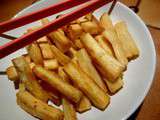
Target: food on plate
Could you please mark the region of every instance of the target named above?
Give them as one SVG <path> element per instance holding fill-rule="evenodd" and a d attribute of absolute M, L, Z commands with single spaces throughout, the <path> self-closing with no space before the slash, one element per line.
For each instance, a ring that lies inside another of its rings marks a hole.
<path fill-rule="evenodd" d="M 57 59 L 47 59 L 49 60 L 44 60 L 44 67 L 49 70 L 54 70 L 58 68 L 59 66 Z"/>
<path fill-rule="evenodd" d="M 61 110 L 49 105 L 46 103 L 36 98 L 31 94 L 27 91 L 26 92 L 25 88 L 21 88 L 23 86 L 21 85 L 20 85 L 20 89 L 16 96 L 17 96 L 17 104 L 23 109 L 27 112 L 35 117 L 36 117 L 40 119 L 47 120 L 63 120 L 63 112 Z"/>
<path fill-rule="evenodd" d="M 39 65 L 43 65 L 43 60 L 41 51 L 39 47 L 36 43 L 33 43 L 27 47 L 28 53 L 31 59 L 35 64 Z M 41 47 L 41 49 L 42 49 L 42 48 Z"/>
<path fill-rule="evenodd" d="M 62 103 L 64 114 L 64 119 L 67 120 L 77 120 L 77 116 L 76 111 L 74 106 L 69 100 L 62 96 L 63 98 L 62 99 Z M 69 78 L 63 70 L 62 66 L 61 68 L 60 66 L 58 69 L 58 74 L 62 79 L 64 82 L 70 83 Z"/>
<path fill-rule="evenodd" d="M 118 78 L 121 73 L 122 73 L 125 68 L 120 62 L 113 57 L 109 55 L 109 54 L 105 52 L 103 48 L 101 48 L 99 44 L 97 42 L 91 35 L 92 34 L 86 33 L 81 36 L 81 38 L 82 42 L 87 49 L 87 50 L 93 58 L 96 63 L 104 70 L 106 74 L 105 75 L 109 80 L 113 81 L 117 78 Z"/>
<path fill-rule="evenodd" d="M 115 29 L 117 33 L 118 37 L 118 38 L 120 41 L 122 45 L 122 47 L 124 51 L 126 57 L 130 60 L 135 58 L 139 56 L 139 50 L 136 44 L 128 30 L 127 26 L 125 22 L 122 21 L 115 24 Z"/>
<path fill-rule="evenodd" d="M 88 74 L 88 76 L 90 76 L 99 87 L 105 92 L 107 92 L 107 90 L 106 85 L 105 85 L 103 80 L 101 78 L 96 69 L 92 63 L 91 59 L 88 54 L 86 50 L 84 49 L 80 49 L 82 50 L 77 51 L 75 55 L 75 56 L 77 59 L 77 61 L 79 65 L 84 72 Z"/>
<path fill-rule="evenodd" d="M 91 13 L 90 13 L 60 28 L 37 40 L 26 47 L 27 53 L 12 60 L 13 65 L 9 66 L 6 71 L 9 80 L 13 81 L 18 90 L 17 95 L 17 104 L 25 111 L 37 118 L 44 120 L 78 120 L 77 112 L 81 114 L 90 110 L 93 106 L 100 110 L 104 111 L 112 101 L 111 96 L 116 94 L 125 84 L 125 80 L 123 80 L 124 70 L 125 72 L 130 61 L 136 58 L 141 54 L 127 27 L 127 24 L 123 21 L 118 22 L 114 25 L 110 17 L 107 13 L 102 14 L 99 20 Z M 41 26 L 33 26 L 27 30 L 26 34 L 38 29 L 42 26 L 50 23 L 49 19 L 46 18 L 41 20 Z M 62 105 L 62 110 L 52 105 L 59 107 Z"/>
<path fill-rule="evenodd" d="M 106 40 L 105 39 L 102 35 L 99 35 L 95 37 L 95 38 L 100 46 L 105 50 L 105 52 L 114 57 L 114 52 L 112 47 L 110 43 Z"/>
<path fill-rule="evenodd" d="M 53 53 L 52 52 L 51 47 L 50 49 L 50 44 L 48 43 L 40 43 L 39 46 L 41 50 L 43 58 L 46 59 L 53 59 L 55 57 Z"/>
<path fill-rule="evenodd" d="M 67 38 L 62 29 L 59 29 L 55 31 L 48 34 L 49 38 L 51 39 L 53 43 L 55 43 L 58 48 L 63 52 L 66 52 L 70 47 L 71 46 L 70 41 L 68 38 L 68 36 Z M 49 20 L 47 19 L 42 19 L 42 24 L 45 25 L 49 23 Z"/>
<path fill-rule="evenodd" d="M 101 89 L 100 89 L 94 81 L 81 69 L 80 68 L 77 64 L 75 64 L 72 62 L 71 62 L 64 66 L 64 68 L 65 72 L 69 75 L 73 83 L 87 96 L 92 103 L 92 104 L 98 108 L 103 110 L 104 109 L 106 108 L 109 103 L 110 99 L 109 95 L 106 93 Z"/>
<path fill-rule="evenodd" d="M 45 81 L 58 91 L 63 95 L 69 99 L 73 102 L 75 102 L 75 103 L 79 102 L 82 96 L 82 93 L 77 89 L 66 82 L 63 82 L 63 81 L 55 72 L 47 70 L 40 66 L 36 66 L 33 68 L 33 72 L 37 75 L 36 76 Z"/>
<path fill-rule="evenodd" d="M 17 71 L 19 77 L 20 83 L 24 83 L 25 86 L 28 91 L 36 97 L 41 100 L 45 102 L 49 101 L 48 100 L 48 95 L 46 91 L 42 89 L 42 88 L 38 82 L 38 81 L 32 71 L 29 65 L 23 56 L 16 58 L 12 60 L 13 63 Z"/>
<path fill-rule="evenodd" d="M 14 81 L 18 81 L 19 79 L 19 77 L 16 70 L 14 66 L 11 66 L 7 68 L 6 71 L 7 75 L 9 80 Z"/>

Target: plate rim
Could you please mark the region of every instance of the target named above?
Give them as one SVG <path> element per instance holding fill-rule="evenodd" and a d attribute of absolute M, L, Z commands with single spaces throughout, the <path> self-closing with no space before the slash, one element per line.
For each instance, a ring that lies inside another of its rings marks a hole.
<path fill-rule="evenodd" d="M 136 101 L 132 108 L 128 110 L 127 114 L 122 117 L 122 120 L 126 120 L 135 112 L 145 99 L 145 98 L 147 95 L 149 91 L 154 80 L 155 75 L 156 71 L 157 57 L 157 55 L 154 41 L 152 36 L 149 30 L 141 18 L 135 13 L 124 4 L 121 2 L 117 1 L 116 5 L 117 4 L 118 4 L 125 9 L 133 14 L 143 26 L 144 29 L 148 35 L 149 39 L 150 39 L 150 43 L 152 52 L 152 56 L 155 56 L 153 57 L 152 58 L 152 64 L 153 62 L 152 69 L 152 75 L 150 75 L 150 79 L 147 85 L 145 91 L 144 89 L 143 95 L 141 95 L 137 101 L 137 103 Z M 43 0 L 39 1 L 23 9 L 14 16 L 11 18 L 13 19 L 19 16 L 21 16 L 21 14 L 25 11 L 29 9 L 31 9 L 39 4 L 41 4 L 48 1 L 49 0 Z"/>

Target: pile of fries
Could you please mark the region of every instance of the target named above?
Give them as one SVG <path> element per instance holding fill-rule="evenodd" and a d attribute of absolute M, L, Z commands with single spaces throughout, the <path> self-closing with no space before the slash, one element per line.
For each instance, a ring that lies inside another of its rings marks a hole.
<path fill-rule="evenodd" d="M 12 60 L 13 65 L 7 68 L 7 74 L 9 79 L 14 82 L 18 89 L 17 96 L 17 104 L 24 110 L 33 116 L 43 120 L 77 120 L 76 112 L 82 113 L 91 109 L 92 105 L 101 110 L 104 111 L 111 101 L 110 96 L 119 91 L 123 86 L 123 73 L 127 68 L 128 62 L 138 57 L 139 55 L 139 51 L 137 46 L 129 32 L 126 23 L 122 21 L 119 22 L 114 25 L 107 13 L 104 13 L 98 21 L 91 13 L 70 23 L 62 28 L 50 33 L 46 36 L 43 37 L 26 47 L 28 53 Z M 58 106 L 63 105 L 63 110 L 48 104 L 49 101 Z M 37 26 L 27 30 L 27 33 L 39 29 L 41 26 Z M 50 22 L 47 18 L 41 20 L 42 26 Z"/>

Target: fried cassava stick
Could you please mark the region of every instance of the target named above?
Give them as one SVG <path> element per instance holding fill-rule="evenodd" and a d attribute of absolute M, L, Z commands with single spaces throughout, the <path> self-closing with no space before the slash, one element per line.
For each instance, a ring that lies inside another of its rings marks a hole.
<path fill-rule="evenodd" d="M 113 57 L 109 55 L 109 54 L 105 52 L 103 48 L 101 48 L 94 38 L 88 33 L 81 35 L 81 40 L 89 53 L 95 61 L 103 70 L 106 74 L 105 73 L 106 78 L 107 78 L 112 81 L 113 81 L 117 78 L 118 78 L 125 68 L 122 64 Z"/>
<path fill-rule="evenodd" d="M 64 68 L 65 72 L 69 75 L 72 80 L 73 83 L 87 96 L 92 103 L 93 105 L 102 110 L 104 110 L 107 106 L 109 104 L 110 98 L 103 90 L 99 88 L 95 82 L 93 82 L 93 81 L 86 73 L 81 70 L 79 66 L 78 66 L 72 62 L 71 62 L 64 66 Z"/>
<path fill-rule="evenodd" d="M 21 91 L 17 93 L 17 104 L 23 109 L 27 112 L 34 116 L 44 120 L 63 120 L 63 113 L 62 111 L 58 109 L 53 107 L 54 106 L 49 106 L 49 105 L 45 103 L 40 100 L 39 100 L 30 94 L 29 92 L 25 91 Z"/>
<path fill-rule="evenodd" d="M 22 83 L 24 83 L 25 86 L 27 90 L 31 93 L 37 98 L 41 100 L 46 102 L 48 101 L 48 97 L 49 97 L 47 93 L 43 89 L 40 85 L 38 81 L 34 75 L 29 65 L 26 61 L 24 57 L 22 56 L 17 58 L 16 58 L 12 60 L 13 63 L 17 71 L 19 78 Z"/>
<path fill-rule="evenodd" d="M 79 102 L 82 96 L 82 94 L 79 90 L 67 83 L 62 81 L 61 79 L 57 74 L 52 71 L 47 70 L 40 66 L 35 66 L 33 69 L 33 71 L 36 75 L 37 76 L 48 83 L 49 84 L 63 95 L 69 99 L 73 102 L 77 103 L 78 102 Z"/>

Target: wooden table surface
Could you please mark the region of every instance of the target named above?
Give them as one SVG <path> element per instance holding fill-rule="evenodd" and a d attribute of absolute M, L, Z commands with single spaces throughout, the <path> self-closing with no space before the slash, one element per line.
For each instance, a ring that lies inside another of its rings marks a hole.
<path fill-rule="evenodd" d="M 159 77 L 160 73 L 160 29 L 157 29 L 149 27 L 149 29 L 151 33 L 156 47 L 157 57 L 157 67 L 155 77 L 152 86 L 143 103 L 140 107 L 136 112 L 136 113 L 129 118 L 129 120 L 160 120 L 160 75 Z M 15 15 L 18 12 L 24 8 L 32 4 L 35 0 L 11 0 L 7 2 L 7 0 L 1 0 L 0 9 L 1 7 L 0 14 L 0 21 L 3 21 L 8 19 Z M 120 0 L 123 2 L 128 5 L 131 5 L 135 3 L 134 0 Z M 159 16 L 158 15 L 154 17 L 159 17 L 155 19 L 160 19 L 160 16 Z M 142 12 L 141 15 L 143 15 Z M 159 23 L 160 25 L 160 20 Z"/>

